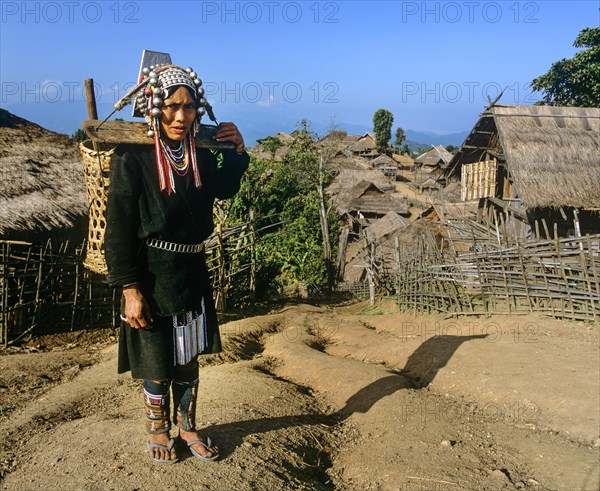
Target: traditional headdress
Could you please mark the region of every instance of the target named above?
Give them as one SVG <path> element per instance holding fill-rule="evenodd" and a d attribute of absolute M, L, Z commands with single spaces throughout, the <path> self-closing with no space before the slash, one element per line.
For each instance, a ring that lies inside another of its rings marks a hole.
<path fill-rule="evenodd" d="M 144 116 L 149 125 L 148 136 L 153 137 L 156 153 L 156 162 L 159 178 L 159 185 L 162 191 L 175 192 L 173 171 L 180 175 L 186 175 L 190 167 L 193 171 L 195 184 L 198 189 L 202 185 L 197 163 L 194 139 L 200 127 L 200 119 L 209 109 L 209 115 L 213 117 L 210 106 L 204 96 L 204 90 L 201 86 L 202 82 L 192 68 L 184 68 L 173 65 L 157 65 L 143 68 L 140 83 L 145 83 L 143 88 L 137 94 L 135 102 L 136 110 Z M 193 95 L 197 108 L 197 115 L 190 131 L 178 149 L 172 149 L 160 139 L 160 117 L 162 113 L 161 107 L 166 99 L 172 94 L 171 89 L 180 86 L 186 86 Z"/>

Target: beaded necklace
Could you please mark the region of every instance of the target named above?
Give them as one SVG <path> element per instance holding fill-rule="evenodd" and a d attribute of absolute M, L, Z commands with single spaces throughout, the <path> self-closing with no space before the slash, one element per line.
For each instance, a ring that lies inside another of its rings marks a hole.
<path fill-rule="evenodd" d="M 186 146 L 182 141 L 177 149 L 173 149 L 169 146 L 164 144 L 161 139 L 161 148 L 168 161 L 168 162 L 178 175 L 182 176 L 186 175 L 189 168 L 189 159 L 185 157 L 187 157 Z"/>
<path fill-rule="evenodd" d="M 158 118 L 154 118 L 153 125 L 155 133 L 154 139 L 155 143 L 156 163 L 158 172 L 160 191 L 166 191 L 169 195 L 175 191 L 175 184 L 173 176 L 173 169 L 179 176 L 186 176 L 190 166 L 193 171 L 195 188 L 201 188 L 202 184 L 197 164 L 194 137 L 198 130 L 198 125 L 196 120 L 192 129 L 188 134 L 177 149 L 172 149 L 161 140 L 160 135 L 160 124 Z"/>

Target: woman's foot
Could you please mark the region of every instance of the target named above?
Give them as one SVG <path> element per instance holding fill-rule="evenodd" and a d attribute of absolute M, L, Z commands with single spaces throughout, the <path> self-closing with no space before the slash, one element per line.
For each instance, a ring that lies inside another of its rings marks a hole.
<path fill-rule="evenodd" d="M 209 461 L 215 460 L 219 454 L 218 446 L 212 445 L 210 439 L 201 437 L 197 431 L 186 432 L 180 428 L 180 438 L 187 444 L 187 442 L 198 441 L 198 442 L 188 446 L 194 455 L 202 460 Z"/>
<path fill-rule="evenodd" d="M 159 434 L 149 434 L 148 451 L 151 458 L 155 463 L 163 463 L 168 464 L 177 462 L 178 460 L 177 454 L 175 449 L 174 440 L 170 438 L 169 433 L 163 433 Z"/>

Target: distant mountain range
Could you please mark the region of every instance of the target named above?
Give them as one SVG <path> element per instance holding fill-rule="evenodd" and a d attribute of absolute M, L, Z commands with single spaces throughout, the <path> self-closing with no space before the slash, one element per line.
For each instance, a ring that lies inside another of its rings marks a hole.
<path fill-rule="evenodd" d="M 25 104 L 19 103 L 3 105 L 5 109 L 18 116 L 26 119 L 50 130 L 71 135 L 80 127 L 81 121 L 87 119 L 84 101 L 75 101 L 70 103 L 66 102 Z M 255 146 L 256 140 L 283 131 L 291 133 L 299 122 L 282 113 L 274 115 L 265 111 L 259 110 L 255 107 L 243 107 L 233 108 L 222 107 L 218 115 L 220 121 L 234 121 L 242 129 L 247 146 Z M 433 145 L 451 145 L 458 146 L 463 143 L 469 131 L 447 134 L 439 134 L 431 132 L 405 129 L 406 137 L 405 143 L 414 151 Z M 339 122 L 336 126 L 340 129 L 352 134 L 362 134 L 373 131 L 372 126 Z M 330 124 L 325 122 L 311 121 L 313 131 L 319 136 L 325 135 L 330 130 Z M 101 118 L 109 114 L 113 109 L 109 103 L 98 102 L 98 111 Z M 130 120 L 130 107 L 112 116 Z"/>

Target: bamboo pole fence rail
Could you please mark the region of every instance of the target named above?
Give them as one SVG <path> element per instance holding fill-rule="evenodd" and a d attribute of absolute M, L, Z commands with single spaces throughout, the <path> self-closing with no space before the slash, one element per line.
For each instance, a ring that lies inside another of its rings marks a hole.
<path fill-rule="evenodd" d="M 105 276 L 88 270 L 84 266 L 86 241 L 76 246 L 66 242 L 57 245 L 48 240 L 44 245 L 18 241 L 0 240 L 0 346 L 16 342 L 32 334 L 42 334 L 87 328 L 116 327 L 118 320 L 120 297 L 107 283 Z M 255 274 L 255 240 L 268 240 L 276 235 L 272 232 L 284 223 L 276 217 L 267 217 L 262 219 L 251 219 L 245 223 L 231 227 L 218 227 L 206 242 L 206 258 L 216 299 L 221 309 L 225 309 L 228 291 L 232 288 L 232 280 L 241 273 L 251 276 L 248 284 L 252 287 L 256 284 L 251 275 Z"/>
<path fill-rule="evenodd" d="M 67 242 L 61 244 L 57 247 L 49 241 L 42 245 L 23 242 L 1 240 L 0 245 L 1 262 L 0 267 L 0 344 L 6 345 L 10 341 L 14 342 L 33 332 L 53 332 L 69 330 L 82 327 L 104 327 L 114 325 L 116 309 L 114 293 L 100 275 L 88 271 L 82 267 L 84 259 L 85 243 L 73 247 Z"/>
<path fill-rule="evenodd" d="M 364 266 L 375 276 L 370 279 L 378 287 L 379 293 L 390 293 L 388 285 L 393 281 L 398 304 L 404 311 L 451 313 L 482 313 L 540 312 L 559 318 L 594 321 L 600 320 L 600 234 L 566 238 L 530 239 L 502 236 L 471 220 L 464 219 L 444 222 L 447 233 L 440 246 L 428 231 L 409 243 L 404 245 L 401 238 L 392 246 L 389 242 L 363 247 Z"/>

